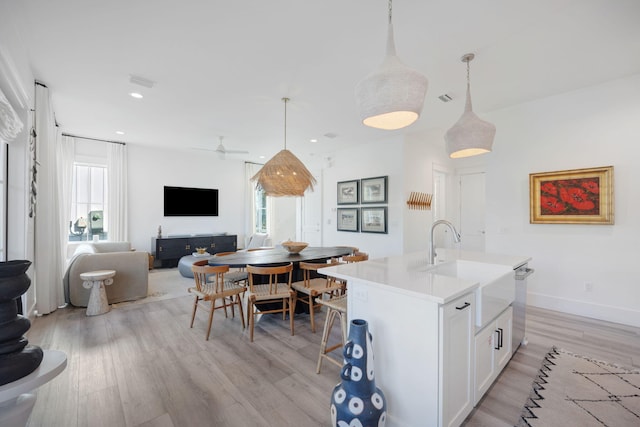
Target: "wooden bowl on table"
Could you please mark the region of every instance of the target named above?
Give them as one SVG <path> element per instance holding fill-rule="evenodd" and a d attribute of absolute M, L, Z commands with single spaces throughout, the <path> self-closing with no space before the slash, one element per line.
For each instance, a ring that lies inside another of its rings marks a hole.
<path fill-rule="evenodd" d="M 282 243 L 282 246 L 291 254 L 296 254 L 300 252 L 308 246 L 308 243 L 304 242 L 297 242 L 287 241 Z"/>

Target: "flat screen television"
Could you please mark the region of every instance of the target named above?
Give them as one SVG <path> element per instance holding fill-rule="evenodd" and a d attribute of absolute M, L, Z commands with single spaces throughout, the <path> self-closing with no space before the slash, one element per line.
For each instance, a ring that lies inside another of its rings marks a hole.
<path fill-rule="evenodd" d="M 164 216 L 218 216 L 218 189 L 164 186 Z"/>

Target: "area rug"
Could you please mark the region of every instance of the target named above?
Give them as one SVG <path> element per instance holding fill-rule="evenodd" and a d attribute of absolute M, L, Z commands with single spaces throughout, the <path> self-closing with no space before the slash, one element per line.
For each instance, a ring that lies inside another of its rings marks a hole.
<path fill-rule="evenodd" d="M 576 354 L 554 347 L 545 357 L 538 375 L 534 382 L 531 393 L 516 427 L 529 427 L 578 426 L 582 427 L 597 426 L 617 427 L 640 426 L 640 370 L 629 369 Z"/>
<path fill-rule="evenodd" d="M 169 269 L 154 269 L 149 272 L 149 284 L 147 297 L 139 300 L 125 302 L 112 304 L 111 307 L 115 308 L 138 304 L 143 304 L 156 301 L 182 297 L 189 295 L 188 288 L 196 286 L 193 278 L 184 278 L 179 272 L 177 268 L 171 268 Z"/>

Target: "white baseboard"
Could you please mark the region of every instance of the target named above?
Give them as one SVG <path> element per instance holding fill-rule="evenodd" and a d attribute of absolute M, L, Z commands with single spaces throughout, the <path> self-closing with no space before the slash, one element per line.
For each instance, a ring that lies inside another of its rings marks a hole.
<path fill-rule="evenodd" d="M 597 319 L 636 327 L 640 327 L 640 311 L 617 307 L 591 303 L 542 294 L 532 293 L 527 293 L 527 305 L 552 310 L 563 312 L 575 315 Z"/>

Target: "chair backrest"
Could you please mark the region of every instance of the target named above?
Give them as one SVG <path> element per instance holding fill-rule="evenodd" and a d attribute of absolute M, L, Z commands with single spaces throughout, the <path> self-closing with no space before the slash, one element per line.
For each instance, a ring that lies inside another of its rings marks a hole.
<path fill-rule="evenodd" d="M 219 252 L 214 255 L 215 256 L 219 257 L 221 256 L 225 256 L 230 255 L 238 253 L 234 251 L 230 251 L 228 252 Z"/>
<path fill-rule="evenodd" d="M 194 261 L 192 265 L 195 266 L 207 266 L 208 264 L 208 259 L 202 259 L 204 260 L 200 260 Z"/>
<path fill-rule="evenodd" d="M 269 294 L 274 294 L 278 292 L 278 285 L 285 285 L 291 289 L 293 265 L 290 261 L 288 264 L 280 266 L 261 266 L 247 265 L 246 269 L 249 279 L 249 286 L 252 293 L 254 290 L 254 286 L 268 283 L 269 287 Z M 286 275 L 286 283 L 278 280 L 278 275 Z M 262 281 L 257 277 L 254 276 L 262 276 Z"/>
<path fill-rule="evenodd" d="M 311 279 L 311 272 L 316 271 L 321 268 L 343 264 L 343 263 L 334 258 L 332 258 L 330 263 L 320 263 L 300 262 L 299 267 L 303 273 L 303 283 L 306 288 L 310 287 Z M 335 281 L 332 277 L 327 277 L 327 286 L 329 286 L 329 282 Z"/>
<path fill-rule="evenodd" d="M 343 256 L 342 259 L 345 263 L 352 263 L 357 262 L 364 261 L 368 260 L 368 254 L 364 253 L 360 253 L 357 255 Z"/>
<path fill-rule="evenodd" d="M 193 264 L 192 269 L 197 290 L 202 293 L 209 294 L 220 292 L 224 290 L 224 274 L 230 270 L 228 265 L 217 266 L 201 265 L 197 265 Z M 212 281 L 211 277 L 215 278 Z"/>

